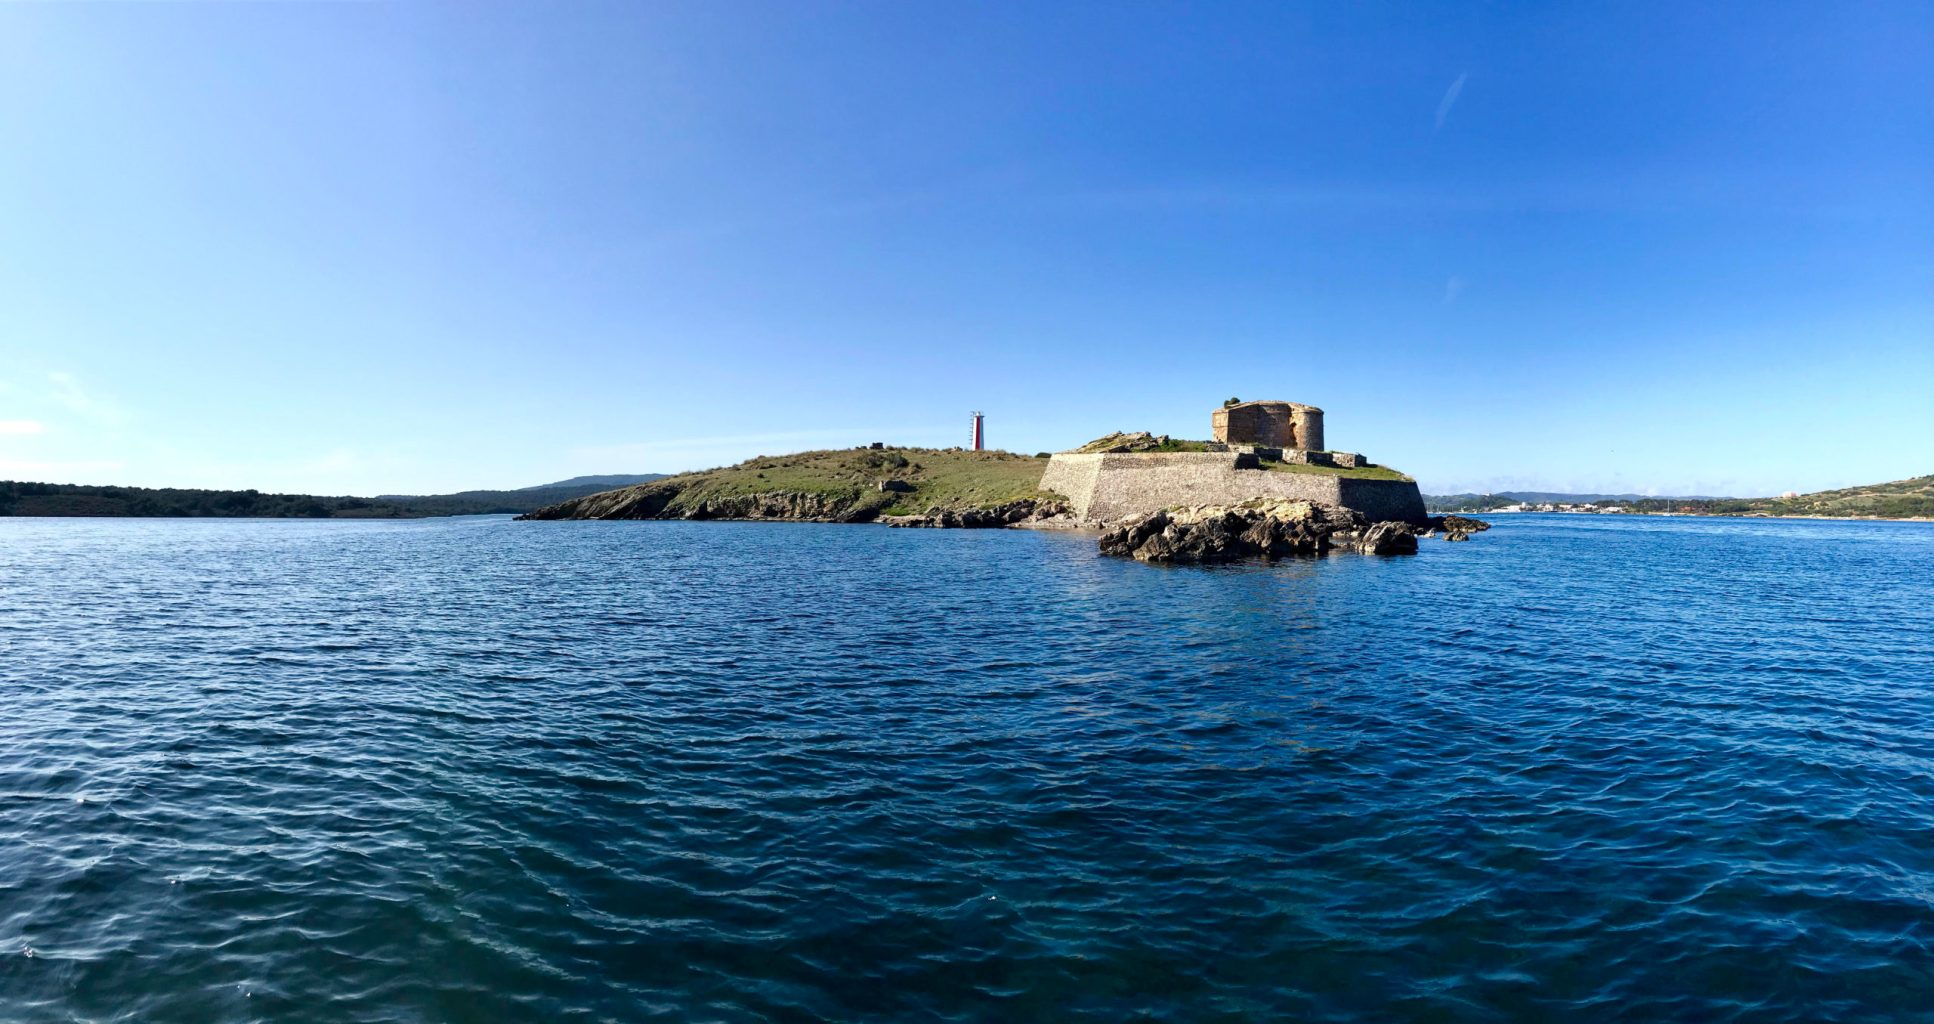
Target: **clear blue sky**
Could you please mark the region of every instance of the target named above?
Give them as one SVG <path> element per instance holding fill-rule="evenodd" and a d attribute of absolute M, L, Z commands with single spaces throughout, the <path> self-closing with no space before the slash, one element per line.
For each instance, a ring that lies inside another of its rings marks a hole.
<path fill-rule="evenodd" d="M 1206 436 L 1210 410 L 1227 396 L 1300 400 L 1326 408 L 1330 444 L 1415 473 L 1428 491 L 1522 488 L 1761 494 L 1934 473 L 1934 4 L 1490 4 L 484 3 L 26 4 L 0 8 L 0 478 L 370 494 L 527 485 L 580 473 L 683 470 L 781 451 L 862 443 L 964 444 L 969 409 L 986 410 L 991 444 L 1029 452 L 1068 447 L 1115 428 Z"/>

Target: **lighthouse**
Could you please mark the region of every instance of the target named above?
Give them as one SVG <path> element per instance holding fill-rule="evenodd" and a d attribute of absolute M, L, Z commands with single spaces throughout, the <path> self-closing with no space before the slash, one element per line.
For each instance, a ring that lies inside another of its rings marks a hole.
<path fill-rule="evenodd" d="M 980 411 L 972 411 L 971 416 L 971 450 L 978 451 L 984 450 L 984 414 Z"/>

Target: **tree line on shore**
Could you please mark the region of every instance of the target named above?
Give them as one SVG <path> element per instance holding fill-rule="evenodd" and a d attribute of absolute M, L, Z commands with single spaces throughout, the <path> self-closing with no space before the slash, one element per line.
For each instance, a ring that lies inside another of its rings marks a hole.
<path fill-rule="evenodd" d="M 488 514 L 519 514 L 609 488 L 600 477 L 587 482 L 507 491 L 471 491 L 445 495 L 361 497 L 266 493 L 254 489 L 226 490 L 63 484 L 0 480 L 0 516 L 101 517 L 342 518 L 404 518 Z"/>
<path fill-rule="evenodd" d="M 263 493 L 256 490 L 220 490 L 107 486 L 0 481 L 0 515 L 35 516 L 218 517 L 287 518 L 403 518 L 434 514 L 368 498 Z"/>

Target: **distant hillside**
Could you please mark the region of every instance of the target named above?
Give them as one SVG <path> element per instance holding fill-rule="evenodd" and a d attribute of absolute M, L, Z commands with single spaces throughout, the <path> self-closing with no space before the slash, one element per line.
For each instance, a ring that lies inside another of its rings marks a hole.
<path fill-rule="evenodd" d="M 366 498 L 261 493 L 253 490 L 233 491 L 165 488 L 161 489 L 0 481 L 0 516 L 129 517 L 374 518 L 407 518 L 431 514 L 395 503 Z"/>
<path fill-rule="evenodd" d="M 1884 483 L 1811 493 L 1792 498 L 1752 499 L 1752 511 L 1785 516 L 1868 516 L 1880 518 L 1934 517 L 1934 474 Z"/>
<path fill-rule="evenodd" d="M 262 493 L 254 490 L 161 489 L 0 481 L 0 516 L 123 517 L 376 518 L 402 518 L 488 514 L 520 514 L 568 500 L 612 489 L 604 477 L 589 477 L 574 485 L 569 482 L 507 491 L 479 490 L 440 495 L 382 495 L 375 498 Z"/>
<path fill-rule="evenodd" d="M 549 490 L 563 488 L 595 487 L 601 489 L 608 489 L 629 486 L 665 478 L 669 474 L 624 474 L 579 476 L 552 483 L 521 488 L 520 491 Z"/>
<path fill-rule="evenodd" d="M 1631 512 L 1673 512 L 1689 514 L 1898 518 L 1934 517 L 1934 474 L 1879 484 L 1810 493 L 1791 498 L 1756 498 L 1668 497 L 1625 495 L 1578 495 L 1543 492 L 1509 492 L 1486 495 L 1425 495 L 1426 506 L 1433 512 L 1483 512 L 1520 504 L 1614 505 Z"/>
<path fill-rule="evenodd" d="M 595 482 L 604 478 L 583 478 L 593 482 L 573 484 L 567 482 L 505 491 L 479 490 L 440 495 L 382 495 L 374 500 L 399 505 L 421 515 L 520 514 L 564 501 L 613 489 L 613 485 Z M 658 479 L 661 475 L 653 475 L 649 479 Z"/>
<path fill-rule="evenodd" d="M 1036 495 L 1045 460 L 1007 452 L 952 449 L 887 448 L 824 450 L 752 459 L 734 466 L 667 477 L 598 495 L 566 501 L 531 514 L 536 519 L 617 518 L 757 518 L 867 521 L 882 515 L 915 514 L 933 508 L 986 508 Z"/>

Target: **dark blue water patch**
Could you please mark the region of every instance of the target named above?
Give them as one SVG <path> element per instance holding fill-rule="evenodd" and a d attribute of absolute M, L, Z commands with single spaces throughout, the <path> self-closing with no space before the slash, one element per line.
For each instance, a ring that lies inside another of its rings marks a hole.
<path fill-rule="evenodd" d="M 1471 544 L 1425 543 L 1420 554 L 1165 570 L 1095 556 L 1091 536 L 774 524 L 0 520 L 0 1019 L 11 1021 L 974 1020 L 1934 1020 L 1934 524 L 1503 515 Z"/>

